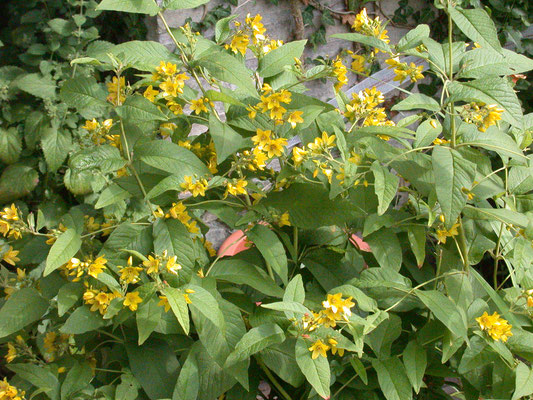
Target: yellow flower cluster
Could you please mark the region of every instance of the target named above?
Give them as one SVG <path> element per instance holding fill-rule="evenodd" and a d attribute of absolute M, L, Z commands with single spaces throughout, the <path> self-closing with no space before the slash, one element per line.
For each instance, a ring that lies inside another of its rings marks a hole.
<path fill-rule="evenodd" d="M 253 46 L 250 47 L 254 52 L 258 56 L 266 54 L 272 50 L 283 45 L 283 41 L 279 40 L 273 40 L 266 35 L 266 29 L 262 23 L 262 16 L 258 14 L 253 17 L 249 14 L 247 14 L 244 25 L 237 21 L 234 23 L 236 28 L 239 28 L 233 36 L 230 44 L 224 46 L 225 48 L 230 50 L 235 54 L 239 53 L 244 56 L 250 44 L 250 39 Z"/>
<path fill-rule="evenodd" d="M 396 76 L 392 80 L 402 82 L 406 79 L 409 78 L 411 82 L 416 82 L 424 78 L 424 76 L 422 73 L 423 69 L 422 65 L 418 66 L 412 62 L 409 65 L 405 62 L 400 62 L 399 57 L 395 57 L 389 59 L 385 61 L 389 69 L 393 69 Z"/>
<path fill-rule="evenodd" d="M 321 136 L 315 138 L 315 140 L 307 145 L 307 149 L 298 147 L 294 147 L 293 150 L 292 159 L 296 168 L 306 160 L 312 156 L 318 158 L 311 160 L 315 163 L 316 167 L 313 173 L 313 177 L 316 177 L 320 171 L 325 175 L 330 183 L 333 175 L 333 170 L 329 165 L 327 160 L 332 159 L 332 157 L 329 151 L 335 144 L 336 136 L 334 135 L 329 136 L 326 132 L 323 132 Z"/>
<path fill-rule="evenodd" d="M 334 356 L 338 352 L 339 356 L 343 357 L 345 349 L 337 347 L 338 341 L 332 338 L 329 338 L 326 343 L 319 339 L 315 342 L 313 344 L 309 349 L 310 352 L 312 352 L 312 359 L 318 358 L 318 356 L 327 357 L 327 351 L 331 350 L 331 352 Z"/>
<path fill-rule="evenodd" d="M 4 379 L 0 381 L 0 400 L 25 400 L 25 392 L 20 390 L 14 386 L 10 385 L 8 381 L 6 376 Z"/>
<path fill-rule="evenodd" d="M 120 275 L 119 279 L 121 283 L 126 284 L 133 284 L 138 283 L 140 279 L 139 274 L 144 268 L 136 266 L 138 267 L 133 266 L 133 258 L 134 257 L 130 256 L 127 261 L 127 266 L 116 266 L 119 270 Z"/>
<path fill-rule="evenodd" d="M 348 79 L 346 75 L 347 71 L 347 69 L 345 65 L 344 65 L 340 56 L 337 56 L 333 62 L 332 67 L 332 73 L 335 78 L 336 78 L 336 82 L 334 85 L 334 87 L 336 91 L 340 90 L 341 87 L 348 83 Z"/>
<path fill-rule="evenodd" d="M 161 61 L 155 72 L 152 75 L 153 84 L 148 86 L 143 93 L 144 97 L 153 102 L 160 96 L 166 101 L 166 105 L 170 111 L 176 115 L 183 114 L 183 105 L 176 101 L 179 95 L 183 94 L 183 90 L 185 86 L 185 80 L 191 79 L 183 72 L 179 72 L 176 64 L 169 62 Z M 153 88 L 157 86 L 159 90 Z"/>
<path fill-rule="evenodd" d="M 225 198 L 229 195 L 237 196 L 240 195 L 244 195 L 248 194 L 245 188 L 246 187 L 248 183 L 244 178 L 241 178 L 235 181 L 229 181 L 229 179 L 226 183 L 226 192 L 225 190 L 224 198 Z"/>
<path fill-rule="evenodd" d="M 382 40 L 386 43 L 390 42 L 387 32 L 382 25 L 379 15 L 374 19 L 368 17 L 367 13 L 366 8 L 363 8 L 360 13 L 356 15 L 355 20 L 352 26 L 352 29 L 357 32 L 367 36 L 372 36 Z M 375 51 L 378 52 L 377 48 Z"/>
<path fill-rule="evenodd" d="M 119 77 L 114 76 L 111 82 L 108 82 L 107 85 L 108 93 L 107 100 L 114 105 L 117 106 L 121 105 L 126 99 L 125 92 L 125 78 L 123 77 L 117 78 Z"/>
<path fill-rule="evenodd" d="M 351 315 L 351 309 L 355 304 L 352 300 L 352 296 L 345 299 L 342 298 L 342 293 L 338 293 L 333 295 L 328 294 L 326 299 L 322 304 L 324 308 L 320 311 L 311 315 L 306 314 L 299 323 L 304 330 L 311 332 L 317 329 L 318 327 L 323 326 L 327 328 L 332 328 L 336 326 L 339 321 L 348 321 L 348 319 Z"/>
<path fill-rule="evenodd" d="M 207 145 L 203 145 L 199 142 L 192 144 L 187 140 L 183 141 L 178 141 L 178 145 L 192 151 L 195 155 L 202 159 L 206 161 L 208 169 L 212 173 L 218 172 L 217 165 L 217 155 L 213 141 L 210 141 Z"/>
<path fill-rule="evenodd" d="M 193 197 L 201 196 L 205 196 L 205 192 L 208 187 L 208 181 L 204 178 L 198 178 L 190 176 L 185 176 L 184 181 L 181 185 L 181 188 L 191 193 Z"/>
<path fill-rule="evenodd" d="M 113 299 L 122 297 L 119 292 L 109 292 L 104 289 L 100 290 L 87 287 L 83 295 L 83 299 L 86 304 L 91 306 L 89 311 L 99 311 L 101 315 L 105 314 L 109 305 Z"/>
<path fill-rule="evenodd" d="M 16 239 L 20 239 L 22 236 L 22 232 L 25 227 L 24 223 L 21 219 L 17 208 L 14 203 L 10 206 L 5 208 L 0 213 L 0 233 L 5 237 Z"/>
<path fill-rule="evenodd" d="M 69 339 L 71 335 L 65 334 L 59 334 L 55 332 L 51 331 L 46 333 L 43 342 L 45 351 L 48 355 L 47 360 L 50 362 L 54 361 L 56 358 L 64 354 L 68 351 L 68 345 Z"/>
<path fill-rule="evenodd" d="M 2 256 L 2 260 L 11 265 L 14 266 L 17 264 L 15 263 L 21 260 L 16 256 L 20 253 L 19 252 L 18 250 L 14 250 L 12 246 L 8 246 L 8 250 L 4 252 Z"/>
<path fill-rule="evenodd" d="M 186 210 L 186 206 L 181 202 L 173 203 L 169 210 L 165 215 L 162 211 L 161 214 L 166 218 L 170 218 L 177 219 L 187 228 L 190 233 L 200 233 L 199 229 L 195 220 L 191 220 L 191 216 L 189 214 Z"/>
<path fill-rule="evenodd" d="M 11 295 L 22 287 L 28 286 L 28 284 L 32 284 L 31 280 L 27 280 L 26 270 L 19 268 L 17 268 L 16 273 L 16 278 L 9 278 L 7 282 L 5 282 L 4 291 L 6 294 L 6 299 L 10 297 Z"/>
<path fill-rule="evenodd" d="M 352 93 L 352 100 L 346 106 L 346 111 L 344 116 L 355 123 L 361 122 L 363 126 L 393 126 L 394 122 L 387 119 L 387 116 L 383 107 L 377 107 L 385 101 L 383 94 L 374 87 L 370 88 L 367 88 L 357 93 Z"/>
<path fill-rule="evenodd" d="M 21 335 L 17 335 L 15 341 L 16 342 L 9 342 L 7 343 L 8 351 L 5 357 L 7 363 L 11 363 L 13 361 L 18 357 L 22 355 L 21 353 L 25 351 L 27 349 L 27 345 L 26 345 L 24 340 Z"/>
<path fill-rule="evenodd" d="M 366 75 L 368 73 L 368 69 L 367 64 L 371 64 L 373 60 L 374 56 L 374 52 L 372 52 L 367 56 L 353 53 L 352 51 L 348 51 L 348 54 L 352 57 L 351 68 L 353 72 Z"/>
<path fill-rule="evenodd" d="M 82 128 L 86 130 L 91 133 L 91 138 L 94 144 L 99 145 L 107 143 L 119 149 L 123 148 L 122 147 L 121 142 L 120 135 L 116 134 L 108 134 L 113 125 L 113 119 L 107 119 L 100 123 L 95 119 L 92 120 L 87 120 Z"/>
<path fill-rule="evenodd" d="M 477 126 L 479 131 L 484 132 L 492 125 L 496 125 L 497 121 L 501 120 L 501 115 L 505 110 L 494 104 L 490 105 L 486 105 L 482 103 L 471 103 L 464 106 L 463 109 L 462 115 L 465 121 L 469 123 L 473 124 Z"/>
<path fill-rule="evenodd" d="M 257 129 L 256 135 L 251 138 L 256 146 L 256 150 L 254 154 L 257 158 L 258 152 L 265 152 L 267 159 L 275 157 L 279 157 L 283 154 L 284 148 L 288 142 L 286 138 L 274 138 L 271 130 L 265 130 Z M 256 166 L 261 169 L 258 165 L 262 163 L 256 162 Z M 260 161 L 261 159 L 260 155 L 259 157 Z"/>
<path fill-rule="evenodd" d="M 506 342 L 509 337 L 513 335 L 511 331 L 512 326 L 495 311 L 491 316 L 485 311 L 482 316 L 476 318 L 481 330 L 486 331 L 493 340 L 498 341 Z"/>
<path fill-rule="evenodd" d="M 212 108 L 214 105 L 208 98 L 204 97 L 200 97 L 199 99 L 195 100 L 191 100 L 190 109 L 197 115 L 201 113 L 202 112 L 208 112 L 207 104 L 208 106 L 209 104 Z"/>
<path fill-rule="evenodd" d="M 284 104 L 290 104 L 292 100 L 291 97 L 291 92 L 286 90 L 274 91 L 271 86 L 265 83 L 262 88 L 261 101 L 255 106 L 249 108 L 250 112 L 249 114 L 250 118 L 254 118 L 256 114 L 257 110 L 259 110 L 263 113 L 269 113 L 270 118 L 278 124 L 283 123 L 283 116 L 288 110 L 281 105 Z"/>
<path fill-rule="evenodd" d="M 63 266 L 68 276 L 74 276 L 73 282 L 79 281 L 84 274 L 97 278 L 99 274 L 103 272 L 106 267 L 107 260 L 102 256 L 95 259 L 87 258 L 83 262 L 77 258 L 71 258 L 68 263 Z"/>
<path fill-rule="evenodd" d="M 445 244 L 448 237 L 453 237 L 458 235 L 458 229 L 460 225 L 459 223 L 455 223 L 451 228 L 447 229 L 446 229 L 444 225 L 442 223 L 436 231 L 437 237 L 439 243 Z M 441 222 L 444 223 L 444 217 L 442 214 L 440 217 Z"/>

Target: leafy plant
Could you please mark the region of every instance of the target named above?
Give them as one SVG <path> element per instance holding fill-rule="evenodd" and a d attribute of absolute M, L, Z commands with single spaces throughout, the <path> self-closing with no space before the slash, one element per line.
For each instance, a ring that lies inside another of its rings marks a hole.
<path fill-rule="evenodd" d="M 436 3 L 447 14 L 449 42 L 441 43 L 429 38 L 430 27 L 420 24 L 395 44 L 390 43 L 383 21 L 360 12 L 355 19 L 352 33 L 334 36 L 363 45 L 365 60 L 383 52 L 398 81 L 417 81 L 429 73 L 441 81 L 437 97 L 413 93 L 387 110 L 384 96 L 374 87 L 348 97 L 343 91 L 349 71 L 340 57 L 308 68 L 300 61 L 306 41 L 283 43 L 268 36 L 259 16 L 227 17 L 216 22 L 214 41 L 195 34 L 188 24 L 178 30 L 169 29 L 162 11 L 199 6 L 203 1 L 102 0 L 98 9 L 159 15 L 175 43 L 175 53 L 155 42 L 95 43 L 71 63 L 94 73 L 74 76 L 61 84 L 58 99 L 87 119 L 79 136 L 84 145 L 70 152 L 62 180 L 72 196 L 65 210 L 54 208 L 29 186 L 13 205 L 10 198 L 0 215 L 2 269 L 0 282 L 6 294 L 0 309 L 0 339 L 5 343 L 8 378 L 0 383 L 5 398 L 25 397 L 73 399 L 256 399 L 262 380 L 283 399 L 417 398 L 454 396 L 517 399 L 532 395 L 533 315 L 531 160 L 525 150 L 531 143 L 532 115 L 524 115 L 509 75 L 531 71 L 533 60 L 502 48 L 494 25 L 484 9 L 466 9 L 452 3 Z M 208 242 L 204 212 L 211 213 L 237 233 L 217 253 Z M 338 108 L 306 95 L 305 82 L 325 78 L 333 82 Z M 10 162 L 28 146 L 9 133 L 2 136 L 3 162 Z M 31 178 L 32 165 L 45 165 L 53 179 L 60 177 L 46 152 L 21 165 Z M 10 178 L 7 193 L 23 181 L 10 164 L 2 173 Z M 25 78 L 32 93 L 44 90 L 40 79 Z M 428 62 L 429 69 L 403 61 L 408 54 Z M 476 44 L 452 41 L 457 28 Z M 259 60 L 253 71 L 243 63 L 247 52 Z M 392 122 L 389 111 L 400 112 L 400 120 Z"/>

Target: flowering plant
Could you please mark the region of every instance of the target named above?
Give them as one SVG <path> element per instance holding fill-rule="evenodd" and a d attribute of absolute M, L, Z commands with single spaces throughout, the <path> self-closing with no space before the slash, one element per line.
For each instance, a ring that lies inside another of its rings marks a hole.
<path fill-rule="evenodd" d="M 5 343 L 6 379 L 0 383 L 0 399 L 44 398 L 55 399 L 250 399 L 267 395 L 262 380 L 281 399 L 384 397 L 389 400 L 453 396 L 518 399 L 532 394 L 533 333 L 531 167 L 526 150 L 531 142 L 532 118 L 524 116 L 508 75 L 532 70 L 533 61 L 501 47 L 489 16 L 481 9 L 464 9 L 452 2 L 435 4 L 449 15 L 449 43 L 431 40 L 429 27 L 422 24 L 391 45 L 383 22 L 360 11 L 350 33 L 335 36 L 362 44 L 363 52 L 345 54 L 354 60 L 349 70 L 341 56 L 309 69 L 300 61 L 305 41 L 283 43 L 267 35 L 260 16 L 228 17 L 217 22 L 214 41 L 195 34 L 188 25 L 174 31 L 167 26 L 163 10 L 198 6 L 203 0 L 165 0 L 160 7 L 152 0 L 102 0 L 99 9 L 159 15 L 176 47 L 175 53 L 155 42 L 91 43 L 74 65 L 83 64 L 91 72 L 68 80 L 61 85 L 60 99 L 87 120 L 79 132 L 79 147 L 58 172 L 75 200 L 63 213 L 20 197 L 0 211 L 1 285 L 6 295 L 0 310 L 0 339 Z M 383 56 L 399 82 L 435 74 L 443 83 L 437 98 L 410 92 L 389 110 L 384 96 L 375 86 L 347 96 L 343 91 L 349 73 L 366 74 L 366 63 Z M 210 243 L 206 212 L 242 234 L 217 252 Z M 326 78 L 333 84 L 337 107 L 306 95 L 305 82 Z M 477 45 L 453 41 L 453 30 L 458 28 Z M 243 61 L 251 53 L 259 62 L 253 72 Z M 51 174 L 49 160 L 45 157 L 42 168 Z M 105 74 L 107 83 L 96 80 Z"/>

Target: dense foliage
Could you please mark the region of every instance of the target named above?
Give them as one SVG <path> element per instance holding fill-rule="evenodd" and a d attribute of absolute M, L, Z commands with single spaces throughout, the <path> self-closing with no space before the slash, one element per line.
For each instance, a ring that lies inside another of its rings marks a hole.
<path fill-rule="evenodd" d="M 0 399 L 255 399 L 266 387 L 284 400 L 331 398 L 405 400 L 414 398 L 521 399 L 533 394 L 533 214 L 531 144 L 533 116 L 524 114 L 511 77 L 533 69 L 533 60 L 503 48 L 489 15 L 481 8 L 464 8 L 454 2 L 435 2 L 447 16 L 448 42 L 435 42 L 427 25 L 419 25 L 394 44 L 390 42 L 384 22 L 360 10 L 349 33 L 334 36 L 361 44 L 364 51 L 350 54 L 350 68 L 340 56 L 309 68 L 301 62 L 305 40 L 285 44 L 267 34 L 260 16 L 228 17 L 218 20 L 213 41 L 195 33 L 189 25 L 173 30 L 167 25 L 162 11 L 200 6 L 205 0 L 104 0 L 99 3 L 70 0 L 79 12 L 68 19 L 34 20 L 47 40 L 21 55 L 35 71 L 9 66 L 1 67 L 2 123 L 0 130 L 0 192 L 1 276 L 0 340 L 4 345 L 6 379 L 0 382 Z M 105 10 L 160 16 L 176 46 L 174 53 L 155 41 L 132 41 L 116 44 L 97 39 L 97 31 L 84 27 L 85 18 Z M 435 97 L 406 91 L 404 98 L 390 107 L 376 87 L 346 95 L 347 73 L 367 74 L 369 65 L 380 58 L 395 74 L 395 80 L 417 82 L 430 75 L 441 81 Z M 206 211 L 237 231 L 217 253 L 207 239 Z M 333 85 L 337 107 L 306 95 L 305 82 L 325 78 Z M 454 31 L 461 31 L 470 42 L 453 42 Z M 256 69 L 245 65 L 245 56 L 258 59 Z"/>

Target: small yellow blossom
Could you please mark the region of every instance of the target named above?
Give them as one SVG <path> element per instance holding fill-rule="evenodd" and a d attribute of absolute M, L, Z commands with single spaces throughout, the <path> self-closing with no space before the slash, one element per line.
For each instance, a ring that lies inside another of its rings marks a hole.
<path fill-rule="evenodd" d="M 251 138 L 253 142 L 257 145 L 262 146 L 266 145 L 271 139 L 272 131 L 270 130 L 265 130 L 257 129 L 256 134 L 256 135 Z"/>
<path fill-rule="evenodd" d="M 158 306 L 162 306 L 164 307 L 164 311 L 167 312 L 169 311 L 171 307 L 169 302 L 166 296 L 162 295 L 159 296 L 160 301 L 158 302 Z"/>
<path fill-rule="evenodd" d="M 337 346 L 338 342 L 335 339 L 331 338 L 328 341 L 328 342 L 331 347 L 331 352 L 334 356 L 337 352 L 341 358 L 344 354 L 344 351 L 346 351 L 342 348 L 338 348 Z"/>
<path fill-rule="evenodd" d="M 437 238 L 439 242 L 445 244 L 446 242 L 447 237 L 451 237 L 456 236 L 458 235 L 458 231 L 459 223 L 456 223 L 448 230 L 443 227 L 439 229 L 438 228 L 436 232 L 437 234 Z"/>
<path fill-rule="evenodd" d="M 242 179 L 242 178 L 233 183 L 229 181 L 227 182 L 226 183 L 226 191 L 224 195 L 224 199 L 225 198 L 230 194 L 234 196 L 242 195 L 240 194 L 245 195 L 247 192 L 245 188 L 247 186 L 248 182 L 244 179 Z"/>
<path fill-rule="evenodd" d="M 126 294 L 123 304 L 124 306 L 129 308 L 132 311 L 136 311 L 138 307 L 138 304 L 142 302 L 142 298 L 139 295 L 139 291 L 134 291 L 136 292 L 131 292 Z"/>
<path fill-rule="evenodd" d="M 196 100 L 191 100 L 190 109 L 195 112 L 196 116 L 202 112 L 208 112 L 208 108 L 206 106 L 207 104 L 211 104 L 209 100 L 210 99 L 204 98 L 206 97 L 202 97 Z"/>
<path fill-rule="evenodd" d="M 288 124 L 289 122 L 293 129 L 295 128 L 297 124 L 305 122 L 301 116 L 303 113 L 303 111 L 295 111 L 291 113 L 290 114 L 287 120 Z"/>
<path fill-rule="evenodd" d="M 150 101 L 153 102 L 155 101 L 155 97 L 159 94 L 159 91 L 154 89 L 152 85 L 149 85 L 144 92 L 143 95 L 146 98 Z"/>
<path fill-rule="evenodd" d="M 15 266 L 16 262 L 20 261 L 20 260 L 17 256 L 19 253 L 19 251 L 15 250 L 12 249 L 14 248 L 10 245 L 8 251 L 3 254 L 2 259 L 4 261 L 9 264 L 13 266 Z"/>
<path fill-rule="evenodd" d="M 250 40 L 248 35 L 241 33 L 239 33 L 233 36 L 231 43 L 229 47 L 232 51 L 234 54 L 240 53 L 244 56 L 245 54 Z"/>
<path fill-rule="evenodd" d="M 269 159 L 270 158 L 283 155 L 283 148 L 287 145 L 287 139 L 283 138 L 279 138 L 277 139 L 273 139 L 271 140 L 263 146 L 263 150 L 267 153 Z"/>
<path fill-rule="evenodd" d="M 330 348 L 330 346 L 324 343 L 319 339 L 309 348 L 309 351 L 312 352 L 312 359 L 316 359 L 319 355 L 327 358 L 327 354 L 326 353 Z"/>
<path fill-rule="evenodd" d="M 180 186 L 185 190 L 189 190 L 194 197 L 201 196 L 205 196 L 205 192 L 208 186 L 207 180 L 202 178 L 203 179 L 198 179 L 193 182 L 193 177 L 189 176 L 184 177 L 184 182 Z"/>
<path fill-rule="evenodd" d="M 166 263 L 166 267 L 167 271 L 173 274 L 177 275 L 178 271 L 178 270 L 182 269 L 182 266 L 176 262 L 177 260 L 177 256 L 171 256 L 173 257 L 169 257 Z"/>
<path fill-rule="evenodd" d="M 111 82 L 107 83 L 107 87 L 109 95 L 107 97 L 108 101 L 115 105 L 121 105 L 125 100 L 125 78 L 123 77 L 118 78 L 114 76 Z"/>
<path fill-rule="evenodd" d="M 137 283 L 140 279 L 139 275 L 142 270 L 142 267 L 134 267 L 132 264 L 132 255 L 128 259 L 126 267 L 118 266 L 120 274 L 120 281 L 128 284 L 132 284 Z"/>
<path fill-rule="evenodd" d="M 513 335 L 511 331 L 512 326 L 495 311 L 491 316 L 485 311 L 482 316 L 476 318 L 481 330 L 486 331 L 493 340 L 506 342 L 509 337 Z"/>
<path fill-rule="evenodd" d="M 152 255 L 148 255 L 147 260 L 143 261 L 143 266 L 147 268 L 146 272 L 147 274 L 158 273 L 159 271 L 161 261 L 160 258 L 151 256 Z"/>

